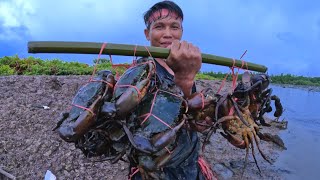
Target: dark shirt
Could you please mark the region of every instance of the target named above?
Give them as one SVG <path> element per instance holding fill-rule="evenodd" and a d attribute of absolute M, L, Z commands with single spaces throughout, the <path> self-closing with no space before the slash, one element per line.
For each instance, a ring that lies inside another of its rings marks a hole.
<path fill-rule="evenodd" d="M 175 180 L 178 179 L 191 180 L 195 180 L 199 179 L 200 180 L 204 179 L 199 167 L 198 163 L 200 144 L 199 138 L 197 132 L 193 131 L 189 131 L 183 128 L 177 133 L 179 133 L 176 140 L 177 141 L 177 145 L 171 155 L 171 159 L 167 162 L 165 167 L 163 169 L 165 175 L 165 179 Z M 161 85 L 170 86 L 174 85 L 174 76 L 168 72 L 165 68 L 155 61 L 156 63 L 156 73 Z M 141 179 L 139 172 L 131 179 Z M 196 88 L 195 83 L 192 89 L 192 92 L 196 92 Z"/>

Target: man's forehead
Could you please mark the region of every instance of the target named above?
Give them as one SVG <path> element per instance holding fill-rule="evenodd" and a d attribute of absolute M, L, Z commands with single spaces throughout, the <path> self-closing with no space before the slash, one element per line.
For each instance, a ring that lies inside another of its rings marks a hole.
<path fill-rule="evenodd" d="M 155 12 L 150 15 L 148 22 L 149 25 L 156 23 L 154 22 L 165 21 L 171 21 L 179 23 L 182 23 L 182 19 L 174 12 L 172 12 L 167 9 L 162 9 L 160 10 Z"/>
<path fill-rule="evenodd" d="M 176 17 L 166 16 L 162 17 L 160 17 L 160 18 L 152 22 L 151 24 L 162 23 L 170 23 L 170 24 L 174 23 L 181 24 L 182 22 L 182 20 L 180 19 L 176 19 Z"/>

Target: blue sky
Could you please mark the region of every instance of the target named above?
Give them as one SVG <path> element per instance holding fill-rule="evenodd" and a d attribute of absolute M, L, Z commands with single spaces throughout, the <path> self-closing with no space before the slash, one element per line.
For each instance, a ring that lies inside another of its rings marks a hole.
<path fill-rule="evenodd" d="M 247 50 L 244 59 L 250 62 L 262 64 L 268 67 L 268 74 L 274 74 L 287 73 L 308 76 L 320 76 L 320 1 L 312 0 L 201 0 L 194 1 L 185 0 L 176 0 L 175 2 L 180 5 L 185 14 L 183 39 L 192 43 L 200 48 L 202 52 L 232 58 L 239 58 Z M 0 0 L 0 56 L 11 56 L 17 54 L 21 57 L 33 56 L 48 59 L 59 58 L 64 60 L 90 63 L 98 55 L 54 54 L 27 54 L 27 41 L 78 41 L 101 42 L 128 44 L 149 45 L 143 34 L 144 26 L 142 15 L 146 10 L 158 1 L 148 0 L 119 0 L 115 1 L 107 0 L 13 0 Z M 220 66 L 203 64 L 201 71 L 213 71 L 228 72 L 229 68 Z M 131 62 L 133 57 L 126 57 L 112 56 L 115 63 Z"/>

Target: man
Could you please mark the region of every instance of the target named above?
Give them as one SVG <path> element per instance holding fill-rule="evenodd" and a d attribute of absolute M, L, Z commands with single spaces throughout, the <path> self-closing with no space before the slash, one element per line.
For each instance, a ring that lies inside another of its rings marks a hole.
<path fill-rule="evenodd" d="M 177 85 L 182 89 L 186 97 L 190 96 L 191 92 L 191 87 L 193 86 L 196 73 L 200 70 L 202 60 L 201 55 L 199 48 L 185 41 L 180 42 L 182 37 L 183 29 L 182 25 L 183 17 L 183 13 L 181 9 L 175 3 L 168 1 L 164 1 L 154 5 L 150 10 L 145 13 L 144 20 L 147 27 L 144 31 L 146 38 L 150 41 L 150 45 L 153 46 L 166 48 L 170 48 L 171 50 L 169 57 L 166 60 L 156 59 L 158 63 L 166 69 L 170 74 L 174 75 L 174 80 Z"/>
<path fill-rule="evenodd" d="M 169 86 L 174 84 L 180 87 L 186 99 L 195 91 L 195 85 L 194 80 L 197 73 L 200 70 L 202 61 L 200 49 L 187 41 L 181 41 L 183 32 L 183 28 L 182 24 L 183 18 L 183 13 L 179 6 L 170 1 L 162 1 L 154 5 L 145 13 L 144 18 L 146 28 L 144 31 L 146 39 L 149 41 L 151 46 L 166 48 L 170 48 L 170 54 L 167 59 L 162 59 L 156 58 L 156 70 L 161 83 L 165 83 Z M 186 129 L 180 129 L 181 133 L 176 140 L 177 144 L 177 148 L 172 152 L 170 161 L 168 161 L 163 169 L 165 175 L 164 179 L 187 179 L 189 180 L 204 179 L 198 163 L 200 144 L 196 131 L 189 131 Z M 141 179 L 141 173 L 137 173 L 132 176 L 132 179 Z M 133 167 L 136 165 L 132 164 L 129 166 Z"/>

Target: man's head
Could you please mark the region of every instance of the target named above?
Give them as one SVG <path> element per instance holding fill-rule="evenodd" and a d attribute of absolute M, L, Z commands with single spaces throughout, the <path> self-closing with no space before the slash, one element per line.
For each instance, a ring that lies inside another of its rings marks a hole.
<path fill-rule="evenodd" d="M 182 25 L 183 17 L 183 13 L 181 9 L 178 5 L 171 1 L 163 1 L 158 3 L 157 3 L 150 8 L 144 15 L 144 21 L 146 25 L 146 29 L 144 30 L 147 40 L 149 40 L 152 46 L 163 47 L 167 47 L 171 44 L 173 40 L 180 40 L 182 36 L 182 32 L 183 30 Z"/>

